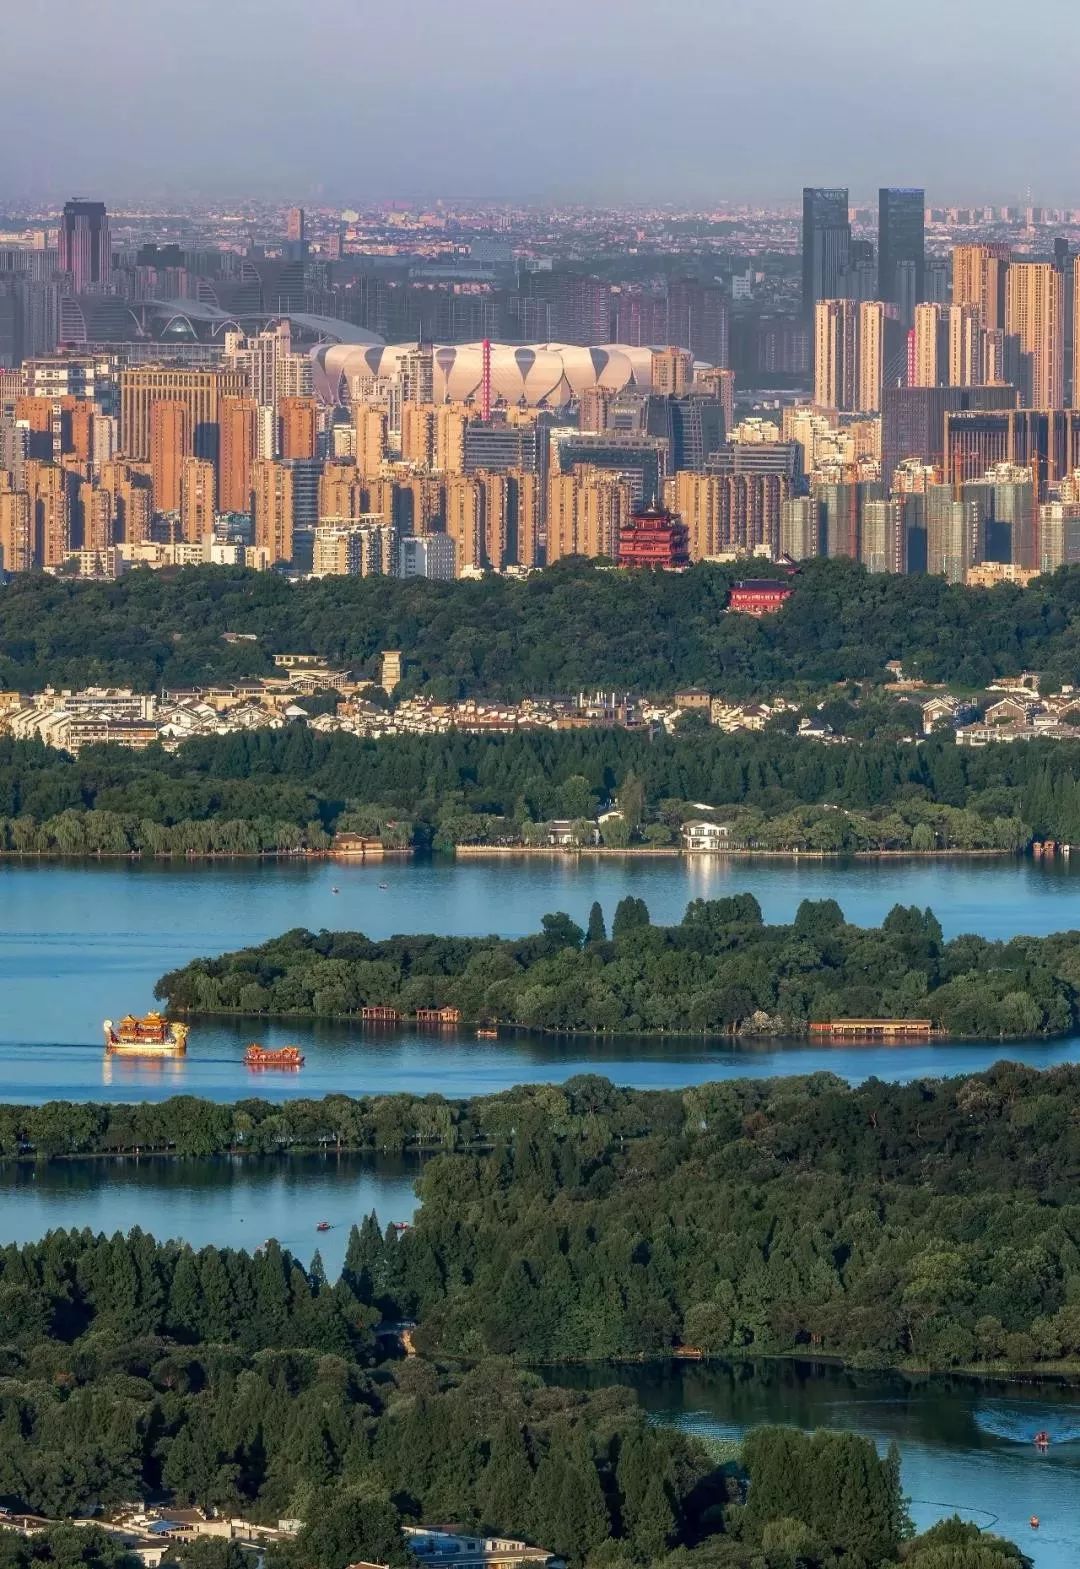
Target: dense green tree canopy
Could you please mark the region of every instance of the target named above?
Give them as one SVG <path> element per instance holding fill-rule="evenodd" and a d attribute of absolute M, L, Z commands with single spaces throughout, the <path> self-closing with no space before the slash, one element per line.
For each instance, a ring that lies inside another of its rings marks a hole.
<path fill-rule="evenodd" d="M 306 651 L 372 673 L 381 648 L 405 650 L 408 682 L 447 697 L 473 693 L 567 692 L 598 686 L 665 692 L 693 683 L 738 695 L 791 682 L 825 683 L 858 678 L 885 679 L 885 662 L 898 658 L 917 675 L 977 686 L 998 675 L 1036 667 L 1060 682 L 1075 679 L 1080 621 L 1080 572 L 1066 568 L 1024 590 L 1008 584 L 987 591 L 946 584 L 940 577 L 871 575 L 854 562 L 838 559 L 805 562 L 782 613 L 760 620 L 724 612 L 735 568 L 702 563 L 685 574 L 633 572 L 575 559 L 521 581 L 493 576 L 478 582 L 332 578 L 292 585 L 280 576 L 226 568 L 192 568 L 173 573 L 133 571 L 115 583 L 81 583 L 40 575 L 17 577 L 0 592 L 0 685 L 24 690 L 92 682 L 133 684 L 144 689 L 265 673 L 275 651 Z M 224 641 L 226 631 L 253 634 L 256 641 Z"/>
<path fill-rule="evenodd" d="M 859 1018 L 928 1018 L 950 1035 L 986 1038 L 1063 1033 L 1080 1019 L 1080 935 L 994 942 L 968 935 L 946 942 L 932 912 L 896 907 L 877 930 L 849 926 L 835 900 L 802 903 L 791 925 L 766 926 L 753 896 L 741 895 L 712 901 L 694 900 L 677 927 L 653 926 L 643 900 L 625 897 L 614 911 L 611 941 L 592 939 L 562 912 L 544 916 L 540 934 L 522 939 L 402 936 L 374 942 L 360 933 L 292 931 L 265 943 L 214 959 L 198 959 L 160 979 L 155 994 L 181 1012 L 351 1017 L 370 1005 L 410 1014 L 421 1008 L 455 1006 L 467 1022 L 504 1022 L 545 1031 L 803 1035 L 812 1020 Z"/>

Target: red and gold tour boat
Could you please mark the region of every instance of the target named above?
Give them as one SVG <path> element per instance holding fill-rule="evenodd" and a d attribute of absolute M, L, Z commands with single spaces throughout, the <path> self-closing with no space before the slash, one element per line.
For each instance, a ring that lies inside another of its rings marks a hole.
<path fill-rule="evenodd" d="M 186 1053 L 189 1027 L 185 1024 L 169 1020 L 156 1011 L 141 1017 L 126 1015 L 115 1025 L 111 1019 L 103 1021 L 106 1053 L 152 1057 L 182 1055 Z"/>
<path fill-rule="evenodd" d="M 305 1058 L 297 1046 L 291 1045 L 275 1049 L 265 1047 L 253 1042 L 246 1049 L 243 1060 L 246 1066 L 256 1068 L 298 1069 L 303 1066 Z"/>

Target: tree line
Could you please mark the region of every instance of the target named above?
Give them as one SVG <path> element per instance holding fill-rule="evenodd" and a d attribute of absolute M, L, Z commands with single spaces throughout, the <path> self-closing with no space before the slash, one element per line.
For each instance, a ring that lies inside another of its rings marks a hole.
<path fill-rule="evenodd" d="M 14 578 L 0 595 L 0 686 L 24 690 L 95 683 L 132 685 L 144 689 L 262 675 L 272 670 L 273 652 L 304 651 L 373 675 L 379 650 L 400 647 L 409 659 L 407 685 L 446 699 L 472 694 L 517 697 L 533 692 L 564 693 L 601 686 L 665 693 L 686 685 L 705 685 L 737 697 L 795 682 L 819 685 L 852 679 L 886 680 L 885 663 L 899 658 L 910 673 L 978 689 L 997 675 L 1037 668 L 1057 684 L 1072 680 L 1080 572 L 1067 567 L 1022 590 L 1010 584 L 975 590 L 927 576 L 872 575 L 850 560 L 807 561 L 793 580 L 794 592 L 778 616 L 762 619 L 724 613 L 736 567 L 702 563 L 683 574 L 635 572 L 575 559 L 518 581 L 494 576 L 476 582 L 335 578 L 292 585 L 276 574 L 200 566 L 170 574 L 134 570 L 115 583 L 80 583 L 35 573 Z"/>
<path fill-rule="evenodd" d="M 1065 1033 L 1080 1020 L 1080 978 L 1076 933 L 995 942 L 970 934 L 946 941 L 932 911 L 895 906 L 878 929 L 850 926 L 835 900 L 803 901 L 789 924 L 766 925 L 756 898 L 743 894 L 716 900 L 693 900 L 677 926 L 654 926 L 643 901 L 629 896 L 618 903 L 608 934 L 604 911 L 595 903 L 585 930 L 562 911 L 544 916 L 540 933 L 520 939 L 411 935 L 374 941 L 360 933 L 292 930 L 275 939 L 214 958 L 198 958 L 159 979 L 154 992 L 171 1010 L 192 1014 L 358 1018 L 365 1007 L 390 1008 L 407 1017 L 422 1009 L 454 1007 L 465 1022 L 573 1033 L 805 1035 L 812 1021 L 853 1018 L 926 1019 L 952 1037 L 1001 1038 Z"/>
<path fill-rule="evenodd" d="M 283 729 L 192 740 L 170 755 L 157 746 L 137 754 L 118 747 L 87 747 L 74 759 L 36 742 L 0 737 L 0 852 L 19 854 L 253 854 L 326 849 L 334 832 L 358 831 L 394 848 L 541 841 L 551 819 L 580 821 L 588 843 L 601 808 L 618 808 L 599 828 L 605 845 L 678 844 L 680 827 L 707 802 L 738 843 L 818 851 L 874 849 L 1020 849 L 1034 837 L 1080 842 L 1080 745 L 1049 741 L 975 749 L 958 748 L 949 736 L 916 745 L 889 737 L 827 747 L 782 733 L 728 735 L 707 728 L 656 737 L 620 729 L 482 736 L 392 737 L 376 741 L 314 732 L 296 723 Z"/>

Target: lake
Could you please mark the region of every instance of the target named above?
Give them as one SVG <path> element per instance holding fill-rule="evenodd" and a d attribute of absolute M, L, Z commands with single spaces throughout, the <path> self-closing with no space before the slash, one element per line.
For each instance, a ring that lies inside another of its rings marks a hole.
<path fill-rule="evenodd" d="M 222 1098 L 400 1090 L 466 1095 L 597 1070 L 626 1085 L 677 1086 L 717 1078 L 830 1069 L 850 1079 L 968 1073 L 1004 1055 L 1043 1065 L 1080 1059 L 1080 1040 L 959 1046 L 696 1045 L 692 1042 L 556 1040 L 531 1035 L 485 1043 L 460 1034 L 368 1033 L 341 1026 L 257 1026 L 237 1020 L 197 1021 L 187 1060 L 156 1063 L 104 1058 L 100 1020 L 150 1006 L 155 979 L 198 954 L 216 954 L 298 926 L 357 928 L 375 937 L 410 931 L 515 935 L 535 930 L 545 912 L 562 908 L 582 923 L 594 898 L 611 914 L 626 892 L 644 898 L 656 920 L 677 921 L 689 899 L 750 890 L 770 920 L 789 919 L 802 898 L 835 897 L 853 921 L 876 924 L 895 902 L 931 905 L 948 935 L 971 929 L 993 937 L 1080 927 L 1080 866 L 1007 859 L 816 861 L 569 858 L 408 862 L 356 867 L 325 862 L 125 863 L 0 862 L 0 1097 L 31 1102 L 56 1097 L 142 1100 L 183 1092 Z M 567 1370 L 565 1379 L 630 1382 L 656 1418 L 728 1435 L 763 1421 L 849 1427 L 900 1444 L 913 1513 L 920 1524 L 957 1509 L 1018 1538 L 1040 1569 L 1066 1569 L 1080 1561 L 1080 1405 L 1073 1391 L 948 1380 L 907 1381 L 784 1362 L 730 1369 L 713 1364 Z M 340 1266 L 349 1225 L 374 1207 L 383 1223 L 411 1214 L 416 1164 L 409 1161 L 326 1155 L 290 1160 L 102 1160 L 0 1168 L 0 1242 L 36 1238 L 52 1227 L 88 1225 L 106 1232 L 138 1225 L 157 1235 L 250 1248 L 272 1234 L 307 1260 L 317 1244 L 331 1274 Z M 256 1029 L 270 1043 L 302 1041 L 308 1064 L 300 1074 L 249 1073 L 238 1059 Z M 1040 1456 L 1029 1443 L 1039 1426 L 1060 1440 Z M 1043 1519 L 1037 1534 L 1025 1523 L 1032 1512 Z"/>
<path fill-rule="evenodd" d="M 560 1040 L 527 1034 L 484 1043 L 468 1035 L 365 1032 L 354 1026 L 197 1020 L 186 1059 L 158 1062 L 104 1058 L 100 1021 L 150 1007 L 157 977 L 195 957 L 257 942 L 295 926 L 359 929 L 375 937 L 410 931 L 518 935 L 537 930 L 542 914 L 561 908 L 583 923 L 595 898 L 610 919 L 618 899 L 628 893 L 644 898 L 655 920 L 677 921 L 690 899 L 750 890 L 770 920 L 788 920 L 803 898 L 836 897 L 851 920 L 873 925 L 897 902 L 932 906 L 948 935 L 971 929 L 993 937 L 1080 927 L 1080 864 L 1007 858 L 819 860 L 560 856 L 461 860 L 392 860 L 366 867 L 321 861 L 242 861 L 197 863 L 0 861 L 0 1094 L 8 1100 L 158 1098 L 182 1092 L 226 1100 L 253 1093 L 269 1098 L 407 1090 L 461 1096 L 599 1070 L 620 1083 L 644 1087 L 680 1086 L 719 1078 L 830 1070 L 855 1081 L 873 1074 L 895 1079 L 975 1071 L 1004 1055 L 1042 1066 L 1080 1059 L 1080 1040 L 957 1046 L 833 1046 L 805 1043 L 708 1046 L 688 1042 Z M 255 1033 L 269 1044 L 299 1041 L 308 1060 L 300 1074 L 250 1073 L 239 1059 Z"/>
<path fill-rule="evenodd" d="M 903 1483 L 917 1528 L 956 1512 L 1019 1543 L 1041 1569 L 1073 1569 L 1080 1560 L 1080 1389 L 945 1377 L 923 1378 L 852 1372 L 821 1364 L 777 1360 L 738 1364 L 667 1363 L 615 1368 L 559 1368 L 548 1371 L 552 1380 L 582 1388 L 617 1382 L 630 1386 L 655 1419 L 708 1435 L 734 1438 L 757 1424 L 782 1423 L 809 1430 L 828 1427 L 855 1430 L 873 1438 L 883 1450 L 894 1439 L 901 1451 Z M 1053 1440 L 1045 1452 L 1036 1451 L 1031 1439 L 1043 1427 Z M 1037 1532 L 1027 1523 L 1033 1514 L 1041 1520 Z"/>
<path fill-rule="evenodd" d="M 393 1221 L 411 1219 L 417 1206 L 413 1186 L 421 1164 L 419 1159 L 386 1155 L 328 1154 L 285 1158 L 223 1157 L 176 1160 L 163 1157 L 115 1157 L 36 1164 L 0 1164 L 0 1243 L 35 1241 L 52 1229 L 89 1229 L 109 1235 L 138 1227 L 161 1239 L 180 1238 L 197 1247 L 208 1245 L 253 1250 L 270 1236 L 308 1263 L 317 1246 L 330 1277 L 340 1274 L 350 1227 L 374 1209 L 383 1227 Z M 316 1225 L 326 1220 L 330 1231 L 317 1234 Z"/>

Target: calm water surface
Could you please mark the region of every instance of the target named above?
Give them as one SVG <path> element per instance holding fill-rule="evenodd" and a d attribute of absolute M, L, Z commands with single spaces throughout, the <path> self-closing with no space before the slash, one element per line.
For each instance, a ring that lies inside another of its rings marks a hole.
<path fill-rule="evenodd" d="M 173 1160 L 160 1157 L 114 1158 L 0 1166 L 0 1243 L 34 1241 L 53 1229 L 90 1229 L 109 1235 L 138 1227 L 161 1239 L 180 1238 L 197 1247 L 210 1245 L 251 1250 L 271 1236 L 307 1262 L 317 1246 L 331 1278 L 341 1271 L 350 1226 L 374 1210 L 382 1225 L 412 1218 L 416 1205 L 413 1187 L 421 1162 L 400 1157 L 326 1154 L 277 1159 L 228 1157 Z M 324 1219 L 331 1224 L 329 1232 L 316 1233 L 315 1226 Z"/>
<path fill-rule="evenodd" d="M 303 1042 L 308 1064 L 300 1075 L 250 1074 L 238 1058 L 257 1027 L 237 1021 L 200 1022 L 185 1061 L 156 1063 L 104 1059 L 101 1018 L 151 1006 L 154 981 L 169 968 L 299 926 L 361 929 L 375 937 L 410 931 L 519 934 L 535 930 L 543 913 L 561 908 L 583 923 L 594 898 L 611 914 L 624 893 L 643 896 L 656 920 L 676 921 L 690 898 L 751 890 L 771 920 L 789 919 L 802 898 L 836 897 L 851 920 L 875 924 L 895 901 L 933 906 L 948 935 L 971 929 L 994 937 L 1080 928 L 1080 868 L 1020 861 L 725 862 L 567 858 L 346 866 L 241 862 L 215 865 L 0 863 L 0 1098 L 35 1102 L 53 1097 L 143 1099 L 185 1092 L 218 1098 L 406 1090 L 464 1095 L 597 1070 L 626 1085 L 675 1086 L 717 1078 L 830 1069 L 856 1081 L 872 1073 L 897 1079 L 980 1068 L 1003 1054 L 1001 1047 L 764 1045 L 707 1049 L 686 1043 L 559 1041 L 527 1036 L 487 1043 L 463 1035 L 365 1034 L 340 1027 L 258 1027 L 264 1040 Z M 1075 1392 L 937 1380 L 918 1383 L 783 1363 L 736 1369 L 697 1366 L 567 1371 L 566 1379 L 631 1382 L 654 1415 L 703 1431 L 732 1434 L 765 1420 L 852 1428 L 900 1445 L 913 1512 L 920 1526 L 956 1509 L 1021 1541 L 1041 1569 L 1080 1565 L 1080 1403 Z M 94 1161 L 0 1169 L 0 1241 L 27 1240 L 57 1226 L 147 1230 L 200 1243 L 253 1247 L 271 1234 L 306 1258 L 317 1244 L 332 1274 L 340 1265 L 349 1224 L 374 1207 L 383 1222 L 412 1213 L 415 1164 L 328 1156 L 289 1161 Z M 1006 1055 L 1042 1065 L 1080 1059 L 1080 1040 L 1008 1045 Z M 1056 1436 L 1048 1455 L 1036 1454 L 1029 1438 L 1041 1426 Z M 1043 1520 L 1036 1534 L 1025 1523 L 1033 1512 Z"/>
<path fill-rule="evenodd" d="M 156 978 L 192 958 L 256 942 L 294 926 L 360 929 L 375 937 L 410 931 L 518 935 L 537 929 L 542 913 L 561 908 L 583 923 L 592 900 L 600 899 L 609 919 L 619 898 L 631 892 L 645 899 L 655 920 L 677 921 L 690 898 L 752 890 L 769 920 L 789 920 L 802 898 L 836 897 L 851 920 L 875 924 L 895 902 L 933 906 L 948 935 L 972 929 L 994 937 L 1080 927 L 1080 863 L 1043 865 L 1027 860 L 710 861 L 704 859 L 562 857 L 386 863 L 373 867 L 310 863 L 0 863 L 0 1096 L 30 1102 L 54 1097 L 141 1099 L 186 1092 L 226 1100 L 256 1091 L 265 1097 L 410 1090 L 465 1095 L 595 1070 L 640 1087 L 675 1086 L 726 1077 L 811 1072 L 824 1067 L 856 1081 L 872 1074 L 898 1079 L 982 1068 L 1004 1053 L 996 1046 L 830 1047 L 804 1044 L 708 1049 L 688 1043 L 560 1041 L 526 1035 L 496 1042 L 398 1032 L 388 1035 L 300 1024 L 254 1025 L 232 1020 L 198 1022 L 186 1061 L 106 1061 L 101 1048 L 101 1019 L 149 1007 Z M 251 1075 L 238 1060 L 255 1030 L 269 1043 L 302 1042 L 308 1063 L 299 1075 Z M 1009 1044 L 1006 1055 L 1045 1066 L 1080 1058 L 1080 1040 Z"/>
<path fill-rule="evenodd" d="M 854 1429 L 874 1438 L 882 1448 L 895 1439 L 901 1451 L 903 1480 L 916 1526 L 921 1529 L 954 1512 L 1017 1541 L 1041 1569 L 1074 1569 L 1080 1561 L 1080 1390 L 945 1378 L 911 1380 L 897 1375 L 861 1374 L 810 1363 L 765 1362 L 738 1365 L 666 1364 L 638 1367 L 553 1370 L 559 1382 L 588 1387 L 617 1381 L 630 1386 L 655 1418 L 696 1432 L 732 1438 L 761 1423 L 784 1423 L 805 1429 L 828 1428 Z M 1052 1436 L 1047 1452 L 1036 1451 L 1030 1439 L 1042 1427 Z M 1038 1532 L 1027 1524 L 1033 1513 L 1041 1519 Z"/>

